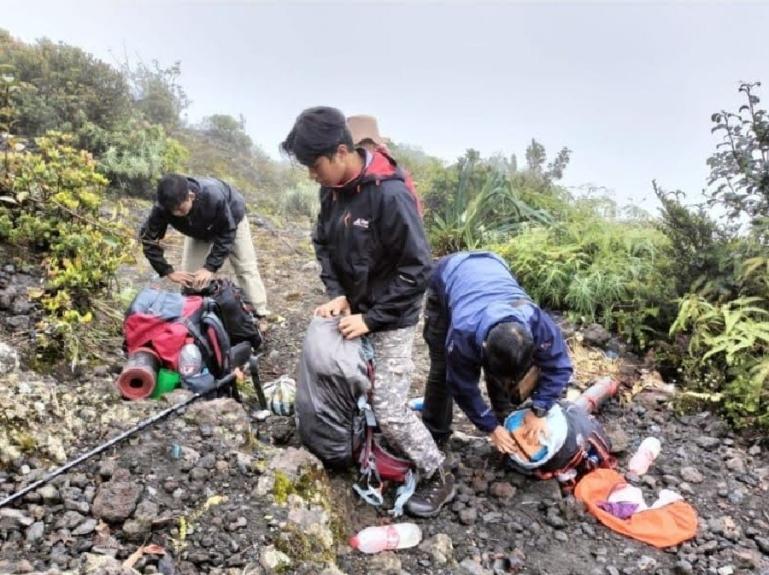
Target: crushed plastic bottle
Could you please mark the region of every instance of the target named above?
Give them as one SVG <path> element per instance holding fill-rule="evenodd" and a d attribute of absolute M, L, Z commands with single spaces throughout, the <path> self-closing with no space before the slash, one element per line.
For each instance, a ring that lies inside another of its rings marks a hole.
<path fill-rule="evenodd" d="M 419 544 L 422 538 L 422 532 L 418 525 L 411 523 L 397 523 L 397 524 L 367 527 L 351 538 L 349 542 L 350 546 L 364 553 L 373 554 L 386 550 L 410 548 Z"/>
<path fill-rule="evenodd" d="M 198 347 L 193 343 L 186 343 L 181 349 L 178 364 L 179 372 L 183 378 L 194 375 L 200 372 L 202 367 L 202 356 Z"/>
<path fill-rule="evenodd" d="M 661 450 L 661 441 L 655 437 L 647 437 L 642 442 L 639 447 L 630 459 L 627 466 L 629 472 L 639 477 L 645 474 L 659 454 Z"/>

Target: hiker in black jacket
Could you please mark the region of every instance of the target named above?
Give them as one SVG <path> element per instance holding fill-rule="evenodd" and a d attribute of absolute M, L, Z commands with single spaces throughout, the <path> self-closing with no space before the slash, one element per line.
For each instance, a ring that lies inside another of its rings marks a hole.
<path fill-rule="evenodd" d="M 415 328 L 431 267 L 431 255 L 414 197 L 405 185 L 403 173 L 393 160 L 380 152 L 355 149 L 343 114 L 335 108 L 317 107 L 303 111 L 281 148 L 308 168 L 310 176 L 320 184 L 321 207 L 313 237 L 316 255 L 322 267 L 321 276 L 331 300 L 315 309 L 315 314 L 325 317 L 340 316 L 339 329 L 348 340 L 366 335 L 374 348 L 376 375 L 370 401 L 382 433 L 391 447 L 399 450 L 415 463 L 421 478 L 426 479 L 405 507 L 410 513 L 425 517 L 435 516 L 455 495 L 454 478 L 446 466 L 445 459 L 422 422 L 407 406 L 413 363 L 411 357 Z"/>
<path fill-rule="evenodd" d="M 163 177 L 158 184 L 156 202 L 140 233 L 144 255 L 158 274 L 184 286 L 199 289 L 206 286 L 228 258 L 239 285 L 259 316 L 268 315 L 265 290 L 259 273 L 255 251 L 245 210 L 245 201 L 240 192 L 221 180 L 205 177 L 187 177 L 177 174 L 170 174 Z M 160 241 L 165 235 L 169 224 L 185 236 L 181 270 L 176 270 L 166 261 Z"/>

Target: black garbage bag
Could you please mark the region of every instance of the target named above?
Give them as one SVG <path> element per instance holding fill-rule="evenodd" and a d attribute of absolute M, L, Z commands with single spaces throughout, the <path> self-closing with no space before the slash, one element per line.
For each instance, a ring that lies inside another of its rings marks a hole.
<path fill-rule="evenodd" d="M 311 322 L 306 333 L 298 369 L 295 408 L 295 417 L 300 438 L 304 446 L 330 467 L 345 467 L 352 464 L 364 440 L 365 422 L 357 407 L 358 397 L 368 392 L 371 386 L 361 338 L 349 341 L 344 339 L 338 330 L 339 317 L 327 319 L 316 317 Z"/>

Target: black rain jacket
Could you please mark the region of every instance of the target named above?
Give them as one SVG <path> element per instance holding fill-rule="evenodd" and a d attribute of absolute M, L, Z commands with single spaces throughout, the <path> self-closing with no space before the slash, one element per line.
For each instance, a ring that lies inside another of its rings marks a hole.
<path fill-rule="evenodd" d="M 360 176 L 341 187 L 320 188 L 321 207 L 313 238 L 316 255 L 321 265 L 321 278 L 330 297 L 346 295 L 353 313 L 361 313 L 368 328 L 373 332 L 408 327 L 417 323 L 423 294 L 431 271 L 431 254 L 414 198 L 405 183 L 404 175 L 392 159 L 376 151 Z"/>
<path fill-rule="evenodd" d="M 173 268 L 165 259 L 160 240 L 164 238 L 169 225 L 184 235 L 197 239 L 212 242 L 212 248 L 203 266 L 214 273 L 221 267 L 231 251 L 238 225 L 245 215 L 245 201 L 239 191 L 219 179 L 206 177 L 189 178 L 190 188 L 196 195 L 191 211 L 185 217 L 176 217 L 157 204 L 154 205 L 149 216 L 141 228 L 140 235 L 144 254 L 154 269 L 161 277 L 173 272 Z"/>

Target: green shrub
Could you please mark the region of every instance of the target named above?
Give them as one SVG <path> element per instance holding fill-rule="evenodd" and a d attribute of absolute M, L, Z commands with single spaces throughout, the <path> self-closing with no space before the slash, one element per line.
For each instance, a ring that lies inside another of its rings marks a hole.
<path fill-rule="evenodd" d="M 682 299 L 678 315 L 670 330 L 671 335 L 685 333 L 689 338 L 688 350 L 690 355 L 683 363 L 684 382 L 691 388 L 722 392 L 724 397 L 723 408 L 735 424 L 741 427 L 756 427 L 769 428 L 769 300 L 758 297 L 743 297 L 724 303 L 713 304 L 697 294 L 691 294 Z"/>
<path fill-rule="evenodd" d="M 111 218 L 99 213 L 108 180 L 98 172 L 96 163 L 89 153 L 71 146 L 73 137 L 53 132 L 35 140 L 35 151 L 24 150 L 7 154 L 0 175 L 0 198 L 4 206 L 0 222 L 12 222 L 10 227 L 0 226 L 11 244 L 27 249 L 30 258 L 40 258 L 45 269 L 47 279 L 44 289 L 30 293 L 40 301 L 45 312 L 44 320 L 37 330 L 39 355 L 52 359 L 64 356 L 76 364 L 83 350 L 83 342 L 96 334 L 81 327 L 93 321 L 93 301 L 110 288 L 117 268 L 131 259 L 131 239 L 128 231 L 119 223 L 117 207 Z"/>
<path fill-rule="evenodd" d="M 439 254 L 449 253 L 466 249 L 477 249 L 484 245 L 502 241 L 529 223 L 546 224 L 552 223 L 552 218 L 545 211 L 532 208 L 523 202 L 502 173 L 496 172 L 488 172 L 482 181 L 475 179 L 475 166 L 471 161 L 462 166 L 456 191 L 442 211 L 433 213 L 429 233 L 433 249 Z M 480 189 L 472 189 L 475 184 Z"/>
<path fill-rule="evenodd" d="M 315 182 L 305 181 L 290 189 L 281 196 L 280 212 L 283 217 L 302 217 L 310 219 L 314 219 L 318 214 L 320 207 L 318 186 Z"/>
<path fill-rule="evenodd" d="M 101 151 L 90 146 L 83 130 L 90 124 L 94 124 L 107 131 L 117 129 L 127 121 L 131 114 L 132 104 L 128 85 L 122 73 L 79 48 L 43 39 L 33 44 L 27 44 L 12 38 L 8 32 L 0 29 L 0 64 L 10 68 L 20 88 L 14 96 L 16 123 L 13 133 L 32 137 L 41 136 L 52 129 L 76 134 L 75 143 L 97 153 Z"/>
<path fill-rule="evenodd" d="M 629 341 L 642 346 L 646 345 L 653 335 L 666 331 L 665 316 L 673 313 L 675 296 L 670 262 L 662 252 L 668 241 L 659 231 L 645 223 L 621 221 L 602 221 L 594 217 L 564 222 L 547 227 L 534 227 L 523 231 L 506 242 L 493 248 L 507 260 L 512 270 L 529 294 L 542 305 L 552 308 L 566 310 L 575 321 L 587 323 L 597 321 L 609 329 L 615 329 Z"/>
<path fill-rule="evenodd" d="M 154 198 L 156 181 L 166 173 L 181 170 L 189 155 L 185 147 L 178 141 L 167 136 L 163 127 L 157 124 L 151 124 L 145 121 L 134 119 L 123 130 L 108 134 L 106 151 L 99 158 L 99 168 L 109 179 L 113 187 L 127 194 L 148 198 Z"/>

